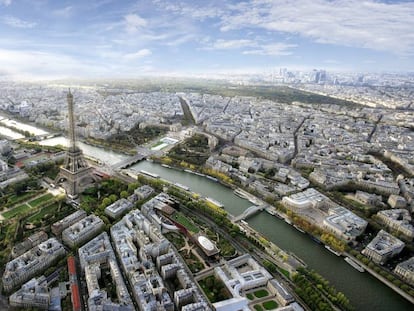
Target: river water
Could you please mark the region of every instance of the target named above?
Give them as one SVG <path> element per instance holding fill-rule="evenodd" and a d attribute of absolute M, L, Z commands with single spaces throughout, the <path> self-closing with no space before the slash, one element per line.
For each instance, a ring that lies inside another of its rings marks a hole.
<path fill-rule="evenodd" d="M 13 119 L 10 119 L 6 117 L 0 116 L 0 124 L 3 124 L 10 127 L 14 127 L 19 129 L 25 131 L 29 132 L 30 134 L 37 135 L 41 135 L 48 134 L 48 132 L 34 126 L 23 123 L 20 122 Z"/>
<path fill-rule="evenodd" d="M 16 139 L 20 139 L 24 138 L 24 135 L 21 134 L 3 126 L 0 126 L 0 131 L 1 135 L 13 140 Z"/>
<path fill-rule="evenodd" d="M 123 160 L 127 158 L 128 156 L 105 149 L 86 144 L 81 142 L 77 142 L 77 144 L 83 152 L 84 155 L 91 157 L 95 159 L 99 160 L 108 165 L 112 165 Z M 45 146 L 55 146 L 60 145 L 68 147 L 70 141 L 64 137 L 56 137 L 40 141 L 39 144 Z"/>
<path fill-rule="evenodd" d="M 344 261 L 342 257 L 338 257 L 328 251 L 321 245 L 313 241 L 309 236 L 298 231 L 283 221 L 265 212 L 262 212 L 247 220 L 250 226 L 286 251 L 291 251 L 307 263 L 309 267 L 315 270 L 322 275 L 339 291 L 343 292 L 350 300 L 353 306 L 358 310 L 394 311 L 413 310 L 413 305 L 366 272 L 361 274 Z M 213 198 L 223 203 L 225 209 L 232 215 L 239 215 L 247 208 L 252 205 L 250 202 L 235 195 L 232 190 L 206 178 L 182 171 L 166 168 L 158 164 L 145 161 L 135 164 L 132 168 L 138 171 L 143 170 L 153 173 L 158 174 L 161 178 L 188 186 L 191 190 L 204 196 Z"/>

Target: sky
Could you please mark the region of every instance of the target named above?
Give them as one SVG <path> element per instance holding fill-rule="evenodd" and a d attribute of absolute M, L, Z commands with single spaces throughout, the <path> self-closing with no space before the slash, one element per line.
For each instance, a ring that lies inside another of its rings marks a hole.
<path fill-rule="evenodd" d="M 75 78 L 131 78 L 149 75 L 179 76 L 196 75 L 263 73 L 283 67 L 301 70 L 323 69 L 335 71 L 350 71 L 357 72 L 376 71 L 401 72 L 414 71 L 414 1 L 344 0 L 247 0 L 243 1 L 225 0 L 141 0 L 137 1 L 119 0 L 0 0 L 0 76 L 34 79 Z"/>

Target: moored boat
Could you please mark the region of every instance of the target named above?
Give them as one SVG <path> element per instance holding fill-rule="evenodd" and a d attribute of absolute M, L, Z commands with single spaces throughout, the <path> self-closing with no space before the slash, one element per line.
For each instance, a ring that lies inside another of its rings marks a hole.
<path fill-rule="evenodd" d="M 153 178 L 159 178 L 159 175 L 143 170 L 140 170 L 140 174 L 141 173 L 145 175 L 149 176 Z"/>
<path fill-rule="evenodd" d="M 209 197 L 206 197 L 206 201 L 207 201 L 221 208 L 225 207 L 224 206 L 223 204 L 216 200 Z"/>
<path fill-rule="evenodd" d="M 217 182 L 219 180 L 216 178 L 208 175 L 204 175 L 207 176 L 205 177 L 213 181 Z"/>
<path fill-rule="evenodd" d="M 299 226 L 293 225 L 295 229 L 297 229 L 299 232 L 304 233 L 305 233 L 305 231 L 298 227 Z"/>
<path fill-rule="evenodd" d="M 234 192 L 234 194 L 244 199 L 248 199 L 249 198 L 248 195 L 241 190 L 240 189 L 236 189 L 232 192 Z"/>
<path fill-rule="evenodd" d="M 346 257 L 344 260 L 355 269 L 359 271 L 359 272 L 363 272 L 366 270 L 351 258 L 350 257 Z"/>
<path fill-rule="evenodd" d="M 341 256 L 341 253 L 332 249 L 330 246 L 326 245 L 325 244 L 325 248 L 329 251 L 337 256 Z"/>

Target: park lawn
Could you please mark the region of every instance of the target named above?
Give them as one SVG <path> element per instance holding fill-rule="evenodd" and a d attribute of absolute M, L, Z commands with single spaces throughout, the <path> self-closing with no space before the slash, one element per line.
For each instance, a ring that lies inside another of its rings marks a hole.
<path fill-rule="evenodd" d="M 13 205 L 19 202 L 21 202 L 29 199 L 33 197 L 38 195 L 38 193 L 36 192 L 29 192 L 27 193 L 16 195 L 15 194 L 9 197 L 8 202 L 11 205 Z"/>
<path fill-rule="evenodd" d="M 253 300 L 254 298 L 254 297 L 251 293 L 247 293 L 249 294 L 246 294 L 246 296 L 249 300 Z"/>
<path fill-rule="evenodd" d="M 198 233 L 199 232 L 199 228 L 192 223 L 188 218 L 181 213 L 179 212 L 175 212 L 172 217 L 174 220 L 182 225 L 188 230 L 194 233 Z"/>
<path fill-rule="evenodd" d="M 265 297 L 269 295 L 268 291 L 264 289 L 260 289 L 262 290 L 255 291 L 254 294 L 257 298 L 261 298 Z"/>
<path fill-rule="evenodd" d="M 254 309 L 257 311 L 263 311 L 263 309 L 261 305 L 259 304 L 255 305 L 254 304 Z"/>
<path fill-rule="evenodd" d="M 2 214 L 5 219 L 9 219 L 14 217 L 20 214 L 25 212 L 31 208 L 26 204 L 22 204 Z"/>
<path fill-rule="evenodd" d="M 268 310 L 272 310 L 277 308 L 278 306 L 278 304 L 273 300 L 269 300 L 271 301 L 267 301 L 262 304 L 265 309 Z"/>
<path fill-rule="evenodd" d="M 158 142 L 153 145 L 152 144 L 152 148 L 154 148 L 164 143 L 163 141 L 159 140 Z"/>
<path fill-rule="evenodd" d="M 179 250 L 183 247 L 185 246 L 185 240 L 184 236 L 179 233 L 171 232 L 164 234 L 164 236 Z"/>
<path fill-rule="evenodd" d="M 211 275 L 199 281 L 199 284 L 205 294 L 211 303 L 213 303 L 224 300 L 228 299 L 232 296 L 230 294 L 226 289 L 226 288 L 224 284 L 221 280 L 214 277 L 214 275 Z"/>
<path fill-rule="evenodd" d="M 50 214 L 48 215 L 52 214 L 58 209 L 59 205 L 60 204 L 57 203 L 53 204 L 41 209 L 40 211 L 35 214 L 31 216 L 26 220 L 29 222 L 34 222 L 38 220 L 41 220 L 45 215 Z"/>
<path fill-rule="evenodd" d="M 45 202 L 51 200 L 54 196 L 52 194 L 48 193 L 31 201 L 28 203 L 34 208 L 39 206 Z"/>

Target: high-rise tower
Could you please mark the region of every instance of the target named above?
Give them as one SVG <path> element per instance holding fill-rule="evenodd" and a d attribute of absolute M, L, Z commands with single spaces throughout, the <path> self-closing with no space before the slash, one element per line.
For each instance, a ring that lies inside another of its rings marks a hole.
<path fill-rule="evenodd" d="M 61 168 L 59 173 L 56 178 L 56 184 L 61 183 L 65 189 L 67 197 L 72 200 L 77 198 L 78 194 L 87 186 L 98 179 L 96 177 L 92 171 L 92 167 L 89 167 L 83 156 L 81 149 L 76 145 L 75 124 L 73 102 L 73 96 L 69 90 L 67 95 L 68 109 L 68 123 L 69 145 L 64 164 Z"/>

